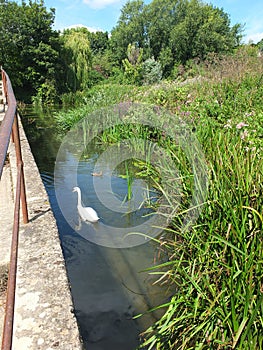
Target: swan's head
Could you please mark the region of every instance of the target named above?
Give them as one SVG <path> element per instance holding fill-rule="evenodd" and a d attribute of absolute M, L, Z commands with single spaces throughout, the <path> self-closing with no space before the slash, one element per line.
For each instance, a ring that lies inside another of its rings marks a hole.
<path fill-rule="evenodd" d="M 80 190 L 79 187 L 74 187 L 72 191 L 72 192 L 76 192 Z"/>

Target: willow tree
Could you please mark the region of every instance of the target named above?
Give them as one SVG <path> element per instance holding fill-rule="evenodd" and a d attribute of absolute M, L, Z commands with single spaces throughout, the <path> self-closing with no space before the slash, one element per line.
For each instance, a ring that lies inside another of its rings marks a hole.
<path fill-rule="evenodd" d="M 63 58 L 65 62 L 66 76 L 66 83 L 70 91 L 75 91 L 84 89 L 87 85 L 92 64 L 91 60 L 92 56 L 89 38 L 89 31 L 85 28 L 77 28 L 75 29 L 70 29 L 64 31 L 61 37 L 63 41 Z"/>

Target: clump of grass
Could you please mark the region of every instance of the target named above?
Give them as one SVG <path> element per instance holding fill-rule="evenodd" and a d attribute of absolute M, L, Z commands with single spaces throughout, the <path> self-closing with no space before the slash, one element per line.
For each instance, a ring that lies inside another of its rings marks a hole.
<path fill-rule="evenodd" d="M 164 276 L 169 276 L 168 282 L 176 286 L 178 291 L 172 298 L 169 304 L 165 305 L 166 311 L 163 317 L 145 333 L 147 339 L 143 345 L 150 349 L 263 349 L 263 241 L 262 237 L 263 221 L 263 184 L 262 180 L 263 172 L 263 160 L 257 156 L 257 152 L 247 152 L 241 139 L 236 133 L 223 130 L 212 124 L 210 128 L 210 143 L 205 146 L 206 156 L 210 171 L 209 191 L 207 201 L 197 222 L 191 230 L 185 232 L 180 230 L 180 217 L 175 218 L 172 226 L 167 234 L 174 237 L 169 243 L 170 261 L 165 264 L 166 272 L 160 271 L 160 281 Z M 164 265 L 153 267 L 154 273 L 162 269 Z"/>
<path fill-rule="evenodd" d="M 188 100 L 176 107 L 179 114 L 193 124 L 193 129 L 202 145 L 209 171 L 209 189 L 206 202 L 196 224 L 188 231 L 181 231 L 182 218 L 179 212 L 166 234 L 166 246 L 171 258 L 168 262 L 150 269 L 152 273 L 160 275 L 160 282 L 176 286 L 177 292 L 167 304 L 162 306 L 166 311 L 161 319 L 144 333 L 145 341 L 143 346 L 150 349 L 263 349 L 263 241 L 262 237 L 263 225 L 263 156 L 263 136 L 261 103 L 263 96 L 262 83 L 262 61 L 259 57 L 242 55 L 241 60 L 238 56 L 225 59 L 209 69 L 214 79 L 195 85 L 188 95 Z M 215 75 L 215 66 L 220 67 L 226 69 Z"/>

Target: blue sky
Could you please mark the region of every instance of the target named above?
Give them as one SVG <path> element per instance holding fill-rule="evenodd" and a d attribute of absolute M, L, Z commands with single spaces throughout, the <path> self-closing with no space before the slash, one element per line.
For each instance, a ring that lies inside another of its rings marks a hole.
<path fill-rule="evenodd" d="M 54 29 L 62 30 L 71 26 L 80 25 L 84 25 L 91 29 L 102 30 L 110 32 L 112 28 L 116 25 L 120 14 L 120 10 L 127 0 L 45 0 L 45 4 L 47 8 L 54 7 L 56 10 L 56 16 Z M 225 9 L 223 10 L 230 15 L 231 24 L 239 23 L 244 24 L 244 42 L 251 40 L 256 43 L 263 38 L 263 4 L 262 0 L 208 0 L 209 3 L 217 7 Z M 145 0 L 144 3 L 147 4 L 151 2 L 151 0 Z"/>

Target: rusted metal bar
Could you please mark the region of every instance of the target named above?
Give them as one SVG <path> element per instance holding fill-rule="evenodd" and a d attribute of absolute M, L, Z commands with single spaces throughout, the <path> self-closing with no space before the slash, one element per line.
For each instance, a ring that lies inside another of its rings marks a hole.
<path fill-rule="evenodd" d="M 23 167 L 23 163 L 21 149 L 18 120 L 17 112 L 16 111 L 13 126 L 13 135 L 16 153 L 17 167 L 20 163 L 22 165 L 21 168 L 21 202 L 22 208 L 23 220 L 24 224 L 28 223 L 28 214 L 26 197 L 25 184 Z"/>
<path fill-rule="evenodd" d="M 5 161 L 8 148 L 9 144 L 12 127 L 14 121 L 16 110 L 16 100 L 14 104 L 11 98 L 11 102 L 10 106 L 8 103 L 8 108 L 5 114 L 5 116 L 1 124 L 0 131 L 0 179 L 1 177 Z"/>
<path fill-rule="evenodd" d="M 8 280 L 7 289 L 7 293 L 5 315 L 3 332 L 2 343 L 2 350 L 12 350 L 13 321 L 14 317 L 15 293 L 16 280 L 17 260 L 18 250 L 19 228 L 19 220 L 21 188 L 21 173 L 23 165 L 18 163 L 17 173 L 16 196 L 15 200 L 14 221 L 13 227 L 11 248 L 10 261 Z"/>
<path fill-rule="evenodd" d="M 18 244 L 19 222 L 20 203 L 21 187 L 21 180 L 22 164 L 20 163 L 17 168 L 17 173 L 16 194 L 14 215 L 14 219 L 12 239 L 9 269 L 7 287 L 7 292 L 4 325 L 2 343 L 2 350 L 11 350 L 12 348 L 13 327 L 15 302 L 16 273 L 17 263 Z"/>
<path fill-rule="evenodd" d="M 17 106 L 16 100 L 13 91 L 11 83 L 4 70 L 2 68 L 2 78 L 3 88 L 4 94 L 8 104 L 8 109 L 1 124 L 0 131 L 0 179 L 2 178 L 1 177 L 5 161 L 9 143 L 10 137 L 11 132 Z"/>
<path fill-rule="evenodd" d="M 23 218 L 24 223 L 28 223 L 28 213 L 27 209 L 25 185 L 22 156 L 17 111 L 17 104 L 9 77 L 2 68 L 2 75 L 3 89 L 8 108 L 0 127 L 0 181 L 6 158 L 11 135 L 12 133 L 12 140 L 15 146 L 17 166 L 17 179 L 15 205 L 12 238 L 9 270 L 7 292 L 6 307 L 1 350 L 11 350 L 12 346 L 13 328 L 14 311 L 17 264 L 18 246 L 19 230 L 20 208 L 20 201 L 21 199 Z"/>
<path fill-rule="evenodd" d="M 22 159 L 21 146 L 19 134 L 18 120 L 17 115 L 17 103 L 14 95 L 12 86 L 9 78 L 2 68 L 2 77 L 4 93 L 8 104 L 8 108 L 3 121 L 0 128 L 0 180 L 2 173 L 3 169 L 9 144 L 11 134 L 12 132 L 12 139 L 15 145 L 17 161 L 17 163 L 23 163 Z M 28 215 L 26 199 L 25 182 L 24 177 L 23 166 L 21 174 L 22 178 L 21 199 L 22 205 L 23 223 L 28 223 Z"/>

